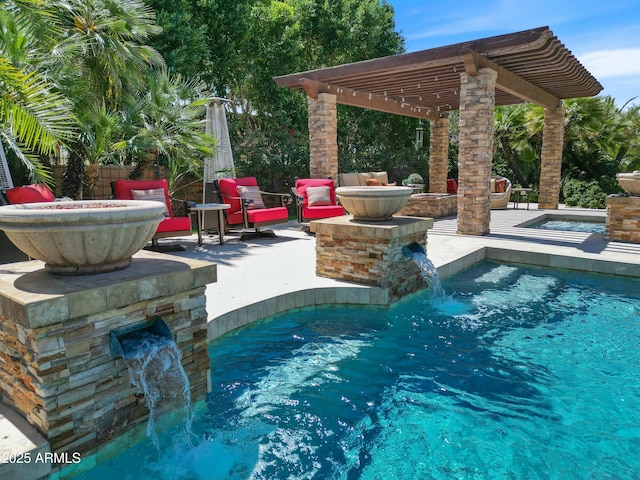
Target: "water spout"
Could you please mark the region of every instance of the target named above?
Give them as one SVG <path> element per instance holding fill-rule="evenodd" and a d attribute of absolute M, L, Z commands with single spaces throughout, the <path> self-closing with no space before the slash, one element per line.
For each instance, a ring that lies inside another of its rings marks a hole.
<path fill-rule="evenodd" d="M 446 296 L 442 288 L 438 270 L 427 256 L 423 247 L 417 243 L 415 243 L 403 247 L 403 253 L 405 257 L 411 258 L 420 269 L 422 278 L 429 288 L 429 291 L 432 299 L 442 299 Z"/>
<path fill-rule="evenodd" d="M 162 318 L 158 318 L 151 321 L 125 327 L 111 332 L 111 343 L 112 353 L 123 358 L 129 371 L 131 382 L 144 395 L 149 412 L 149 418 L 147 426 L 147 436 L 151 438 L 154 444 L 158 448 L 158 439 L 155 429 L 156 422 L 162 414 L 173 411 L 176 404 L 181 404 L 185 419 L 185 434 L 190 443 L 192 418 L 190 384 L 186 373 L 181 363 L 182 355 L 173 339 L 169 328 Z"/>
<path fill-rule="evenodd" d="M 405 257 L 412 258 L 414 253 L 420 253 L 424 255 L 426 255 L 426 253 L 423 247 L 419 244 L 414 242 L 410 245 L 406 246 L 403 247 L 403 253 Z"/>

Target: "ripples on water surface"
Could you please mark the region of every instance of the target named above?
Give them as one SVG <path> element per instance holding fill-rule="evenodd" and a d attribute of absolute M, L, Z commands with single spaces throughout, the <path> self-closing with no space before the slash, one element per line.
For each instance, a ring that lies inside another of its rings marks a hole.
<path fill-rule="evenodd" d="M 160 440 L 165 446 L 159 453 L 146 441 L 80 478 L 102 478 L 117 465 L 123 479 L 460 479 L 599 479 L 638 478 L 640 445 L 639 328 L 640 301 L 629 293 L 639 291 L 640 282 L 484 263 L 444 283 L 448 297 L 434 305 L 427 295 L 416 296 L 385 311 L 358 309 L 319 309 L 292 313 L 254 324 L 215 341 L 210 348 L 213 392 L 195 414 L 193 447 L 189 448 L 170 431 Z"/>

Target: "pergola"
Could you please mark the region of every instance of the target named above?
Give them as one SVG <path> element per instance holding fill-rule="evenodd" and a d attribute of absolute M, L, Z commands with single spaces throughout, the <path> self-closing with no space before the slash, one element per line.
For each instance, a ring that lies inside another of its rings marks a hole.
<path fill-rule="evenodd" d="M 493 154 L 493 114 L 495 106 L 531 102 L 544 107 L 545 113 L 539 196 L 539 209 L 554 209 L 558 207 L 562 155 L 564 110 L 561 106 L 561 99 L 595 96 L 602 90 L 601 84 L 584 68 L 546 26 L 534 29 L 415 52 L 275 77 L 277 85 L 306 91 L 308 101 L 310 142 L 310 176 L 320 178 L 327 177 L 338 178 L 336 103 L 430 120 L 430 137 L 429 192 L 445 194 L 448 169 L 448 111 L 460 110 L 458 173 L 458 233 L 477 235 L 489 233 L 490 209 L 490 178 Z"/>

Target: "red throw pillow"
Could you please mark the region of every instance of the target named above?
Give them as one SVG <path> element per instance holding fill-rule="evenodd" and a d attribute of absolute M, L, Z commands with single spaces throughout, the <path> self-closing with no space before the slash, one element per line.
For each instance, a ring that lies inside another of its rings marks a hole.
<path fill-rule="evenodd" d="M 504 193 L 506 190 L 506 180 L 502 179 L 498 179 L 495 183 L 495 189 L 496 193 Z"/>

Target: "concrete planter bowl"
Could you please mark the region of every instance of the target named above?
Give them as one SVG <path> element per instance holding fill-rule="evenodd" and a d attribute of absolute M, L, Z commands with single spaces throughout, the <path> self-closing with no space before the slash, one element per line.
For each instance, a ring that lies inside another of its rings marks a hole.
<path fill-rule="evenodd" d="M 635 171 L 632 173 L 618 173 L 616 177 L 620 185 L 628 194 L 636 196 L 640 196 L 640 171 Z"/>
<path fill-rule="evenodd" d="M 340 202 L 356 221 L 373 222 L 379 222 L 391 220 L 392 216 L 398 212 L 406 205 L 413 191 L 411 187 L 393 186 L 367 186 L 355 187 L 340 187 L 336 189 L 336 194 Z"/>
<path fill-rule="evenodd" d="M 98 273 L 117 270 L 127 267 L 131 261 L 131 257 L 150 241 L 164 215 L 165 205 L 159 202 L 124 200 L 96 200 L 92 201 L 68 201 L 0 206 L 0 228 L 19 249 L 31 257 L 45 262 L 45 269 L 52 273 L 72 275 Z"/>

